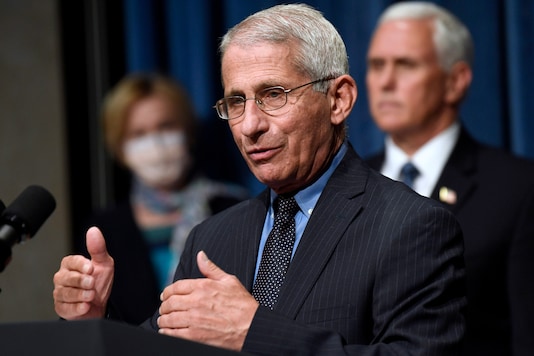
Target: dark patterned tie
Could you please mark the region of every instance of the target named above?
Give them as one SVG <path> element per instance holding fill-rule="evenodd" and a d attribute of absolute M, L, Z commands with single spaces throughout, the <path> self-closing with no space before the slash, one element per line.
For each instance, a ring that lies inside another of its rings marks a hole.
<path fill-rule="evenodd" d="M 414 180 L 415 180 L 420 173 L 413 163 L 409 162 L 406 162 L 401 169 L 401 181 L 403 182 L 411 188 L 413 189 Z"/>
<path fill-rule="evenodd" d="M 280 196 L 274 201 L 275 214 L 274 225 L 268 237 L 264 248 L 256 281 L 254 285 L 252 294 L 261 305 L 268 307 L 272 310 L 276 303 L 280 289 L 282 285 L 289 265 L 296 236 L 294 215 L 298 212 L 299 207 L 294 197 L 284 198 Z"/>

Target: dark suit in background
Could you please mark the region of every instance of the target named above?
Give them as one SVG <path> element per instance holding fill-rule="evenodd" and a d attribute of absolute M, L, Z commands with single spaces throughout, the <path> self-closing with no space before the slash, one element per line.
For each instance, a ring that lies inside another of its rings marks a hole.
<path fill-rule="evenodd" d="M 514 345 L 515 353 L 528 355 L 534 348 L 534 230 L 534 163 L 512 156 L 500 150 L 483 145 L 475 141 L 463 128 L 458 140 L 443 170 L 431 196 L 435 200 L 440 200 L 439 193 L 441 188 L 445 187 L 456 192 L 457 199 L 454 204 L 442 203 L 456 215 L 464 232 L 468 295 L 466 347 L 465 355 L 510 355 L 510 345 Z M 379 171 L 385 158 L 383 152 L 367 160 L 373 168 Z"/>
<path fill-rule="evenodd" d="M 464 322 L 460 310 L 465 305 L 461 230 L 453 216 L 437 203 L 413 193 L 408 187 L 384 177 L 368 168 L 351 147 L 327 184 L 315 208 L 290 266 L 274 312 L 262 307 L 256 313 L 242 351 L 263 354 L 337 355 L 346 353 L 358 355 L 399 354 L 453 355 L 463 332 Z M 240 204 L 210 218 L 193 230 L 185 248 L 175 279 L 202 278 L 196 263 L 196 253 L 203 249 L 214 263 L 230 274 L 235 274 L 246 288 L 251 292 L 261 232 L 270 201 L 268 189 L 258 197 Z M 147 326 L 157 329 L 157 312 Z"/>
<path fill-rule="evenodd" d="M 368 163 L 377 170 L 394 179 L 406 179 L 401 167 L 410 162 L 420 171 L 414 182 L 415 190 L 440 202 L 456 215 L 464 235 L 468 304 L 466 316 L 467 330 L 462 355 L 474 356 L 503 355 L 534 355 L 534 164 L 481 144 L 472 139 L 460 123 L 460 109 L 470 87 L 473 77 L 474 44 L 469 29 L 452 13 L 433 2 L 417 1 L 401 1 L 388 6 L 379 18 L 368 49 L 366 82 L 370 111 L 376 125 L 387 135 L 383 152 L 369 159 Z"/>

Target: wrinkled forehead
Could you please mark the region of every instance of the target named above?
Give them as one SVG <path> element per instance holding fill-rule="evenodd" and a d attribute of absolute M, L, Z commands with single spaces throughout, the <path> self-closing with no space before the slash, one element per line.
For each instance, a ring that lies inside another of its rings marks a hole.
<path fill-rule="evenodd" d="M 228 47 L 222 59 L 221 71 L 224 90 L 226 91 L 253 85 L 253 83 L 263 83 L 259 85 L 270 83 L 274 85 L 282 85 L 291 78 L 295 78 L 297 75 L 301 76 L 295 65 L 295 58 L 294 49 L 286 44 L 268 43 L 263 43 L 252 46 L 246 47 L 238 45 L 232 45 Z"/>

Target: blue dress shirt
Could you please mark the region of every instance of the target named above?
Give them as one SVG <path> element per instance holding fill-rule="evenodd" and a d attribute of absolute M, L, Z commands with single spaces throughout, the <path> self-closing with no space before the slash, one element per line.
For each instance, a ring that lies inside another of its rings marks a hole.
<path fill-rule="evenodd" d="M 327 171 L 324 172 L 320 178 L 311 185 L 298 192 L 295 197 L 300 209 L 295 216 L 296 230 L 296 238 L 292 254 L 293 256 L 297 248 L 305 228 L 316 204 L 323 190 L 332 174 L 337 167 L 347 151 L 346 141 L 340 148 Z M 271 202 L 265 221 L 259 246 L 258 256 L 256 264 L 255 277 L 256 278 L 261 260 L 262 255 L 266 241 L 274 223 L 274 217 L 273 202 L 277 195 L 274 191 L 271 190 L 270 198 Z"/>

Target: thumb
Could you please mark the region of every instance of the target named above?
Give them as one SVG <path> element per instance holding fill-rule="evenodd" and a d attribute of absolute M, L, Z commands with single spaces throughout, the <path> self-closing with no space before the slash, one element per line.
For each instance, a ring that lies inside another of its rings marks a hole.
<path fill-rule="evenodd" d="M 225 272 L 214 263 L 210 260 L 204 251 L 200 251 L 197 255 L 197 262 L 200 272 L 207 278 L 217 280 L 221 280 L 229 274 Z"/>
<path fill-rule="evenodd" d="M 91 256 L 91 260 L 97 263 L 105 263 L 109 261 L 110 255 L 108 254 L 104 237 L 100 230 L 96 227 L 92 227 L 87 230 L 86 236 L 86 242 L 87 250 Z"/>

